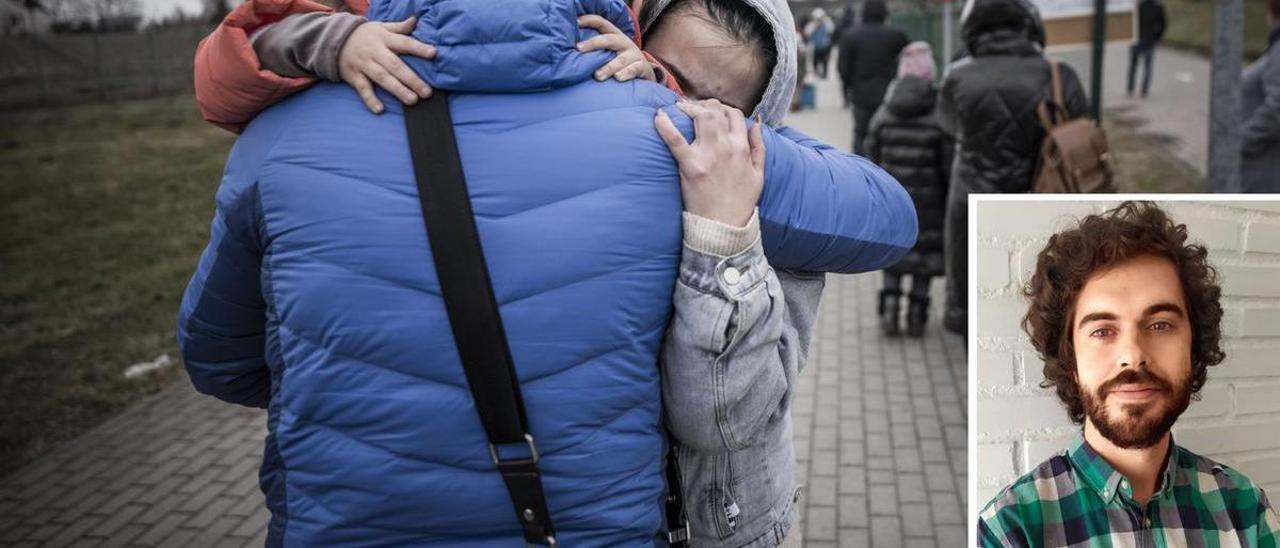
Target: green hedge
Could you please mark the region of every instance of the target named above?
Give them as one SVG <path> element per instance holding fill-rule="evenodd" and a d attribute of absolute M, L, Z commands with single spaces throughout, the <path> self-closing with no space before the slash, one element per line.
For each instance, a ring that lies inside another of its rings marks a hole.
<path fill-rule="evenodd" d="M 1211 52 L 1214 2 L 1210 0 L 1165 0 L 1168 24 L 1165 40 L 1166 44 L 1198 52 L 1207 55 Z M 1261 55 L 1266 46 L 1269 30 L 1265 0 L 1244 0 L 1244 51 L 1246 59 L 1254 59 Z"/>

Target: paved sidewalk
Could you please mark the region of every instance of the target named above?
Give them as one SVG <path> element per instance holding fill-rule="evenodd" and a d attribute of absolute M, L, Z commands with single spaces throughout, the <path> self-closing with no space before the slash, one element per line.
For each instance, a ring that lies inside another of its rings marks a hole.
<path fill-rule="evenodd" d="M 799 382 L 794 407 L 798 481 L 807 484 L 797 531 L 806 546 L 947 547 L 964 541 L 966 510 L 966 376 L 963 341 L 937 327 L 943 282 L 935 280 L 932 320 L 924 339 L 884 339 L 878 334 L 875 316 L 879 273 L 829 277 L 809 363 Z M 265 430 L 263 412 L 240 408 L 196 394 L 185 381 L 163 391 L 0 482 L 0 546 L 262 546 L 268 517 L 256 484 Z M 820 84 L 819 109 L 794 115 L 790 122 L 801 130 L 846 150 L 851 139 L 851 114 L 839 107 L 834 78 Z"/>
<path fill-rule="evenodd" d="M 0 545 L 27 546 L 262 546 L 268 517 L 256 479 L 266 432 L 264 412 L 230 405 L 196 393 L 187 382 L 179 382 L 0 482 Z"/>
<path fill-rule="evenodd" d="M 1208 150 L 1208 120 L 1211 68 L 1209 60 L 1194 54 L 1168 48 L 1160 48 L 1155 52 L 1150 95 L 1141 99 L 1137 93 L 1141 86 L 1141 70 L 1135 73 L 1135 95 L 1129 98 L 1125 93 L 1130 51 L 1128 43 L 1108 45 L 1104 56 L 1103 101 L 1104 114 L 1134 118 L 1139 122 L 1141 131 L 1169 137 L 1171 151 L 1203 174 L 1206 170 Z M 1069 62 L 1075 68 L 1087 92 L 1089 88 L 1091 59 L 1090 49 L 1082 47 L 1050 48 L 1050 56 Z"/>

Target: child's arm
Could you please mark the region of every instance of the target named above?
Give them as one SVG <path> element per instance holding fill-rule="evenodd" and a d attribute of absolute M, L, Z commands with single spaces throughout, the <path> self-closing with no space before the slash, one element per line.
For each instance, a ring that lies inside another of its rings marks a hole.
<path fill-rule="evenodd" d="M 399 54 L 415 55 L 430 60 L 436 56 L 436 49 L 409 36 L 416 26 L 416 17 L 393 23 L 368 22 L 362 17 L 347 13 L 322 13 L 316 12 L 291 16 L 254 34 L 252 43 L 264 69 L 286 76 L 316 76 L 333 82 L 344 81 L 353 87 L 371 112 L 381 113 L 385 108 L 374 92 L 373 84 L 384 88 L 405 104 L 414 104 L 420 98 L 429 97 L 432 91 L 429 85 L 400 59 Z"/>
<path fill-rule="evenodd" d="M 250 34 L 269 24 L 293 14 L 333 11 L 326 6 L 306 0 L 250 0 L 233 9 L 217 28 L 199 44 L 196 51 L 194 82 L 197 102 L 205 120 L 237 133 L 263 108 L 313 84 L 315 78 L 293 78 L 279 75 L 262 69 L 250 40 Z"/>
<path fill-rule="evenodd" d="M 371 111 L 380 112 L 383 106 L 372 90 L 373 82 L 383 86 L 408 104 L 430 94 L 430 89 L 397 55 L 403 53 L 433 59 L 436 49 L 406 36 L 415 27 L 413 18 L 400 22 L 366 24 L 361 16 L 345 13 L 334 14 L 328 7 L 305 0 L 253 0 L 238 7 L 198 47 L 196 59 L 196 95 L 205 119 L 237 133 L 261 110 L 314 83 L 317 76 L 334 81 L 341 79 L 355 87 Z M 359 2 L 348 0 L 347 5 L 359 8 Z"/>

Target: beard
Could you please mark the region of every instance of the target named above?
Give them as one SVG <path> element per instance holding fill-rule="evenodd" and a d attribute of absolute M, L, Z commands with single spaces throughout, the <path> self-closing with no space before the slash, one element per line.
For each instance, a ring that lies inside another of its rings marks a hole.
<path fill-rule="evenodd" d="M 1126 449 L 1150 448 L 1159 442 L 1189 405 L 1191 398 L 1189 376 L 1176 384 L 1157 376 L 1146 369 L 1128 369 L 1093 390 L 1081 385 L 1082 402 L 1086 415 L 1101 435 L 1118 447 Z M 1116 412 L 1108 407 L 1106 399 L 1114 388 L 1126 384 L 1141 384 L 1153 387 L 1159 392 L 1151 401 L 1123 404 Z"/>

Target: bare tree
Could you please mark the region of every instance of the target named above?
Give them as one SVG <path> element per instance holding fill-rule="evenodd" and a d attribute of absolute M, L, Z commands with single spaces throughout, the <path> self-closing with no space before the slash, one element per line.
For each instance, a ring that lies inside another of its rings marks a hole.
<path fill-rule="evenodd" d="M 86 22 L 99 26 L 113 22 L 138 18 L 142 15 L 139 0 L 45 0 L 44 4 L 54 16 L 55 20 L 66 21 Z"/>

